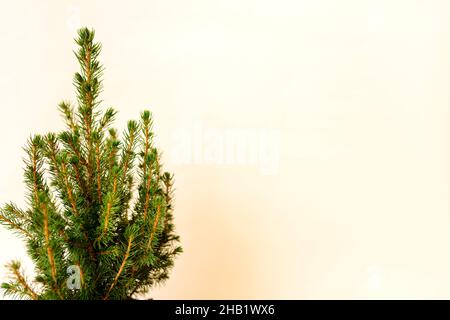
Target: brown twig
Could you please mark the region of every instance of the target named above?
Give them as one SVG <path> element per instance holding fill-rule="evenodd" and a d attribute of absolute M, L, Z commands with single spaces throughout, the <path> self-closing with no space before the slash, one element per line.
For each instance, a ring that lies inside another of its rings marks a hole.
<path fill-rule="evenodd" d="M 153 228 L 150 236 L 149 241 L 147 245 L 147 250 L 150 249 L 151 249 L 151 245 L 154 235 L 156 231 L 157 226 L 159 218 L 161 205 L 158 205 L 154 223 L 153 226 Z"/>
<path fill-rule="evenodd" d="M 10 268 L 12 271 L 14 275 L 22 286 L 23 286 L 27 293 L 31 296 L 33 300 L 37 300 L 38 295 L 34 292 L 28 284 L 25 279 L 21 274 L 19 270 L 11 265 Z"/>
<path fill-rule="evenodd" d="M 128 245 L 127 250 L 122 263 L 117 274 L 116 274 L 115 278 L 108 291 L 104 298 L 104 300 L 107 300 L 112 289 L 113 289 L 117 282 L 125 266 L 127 259 L 128 259 L 132 243 L 132 236 L 130 236 L 128 243 Z"/>
<path fill-rule="evenodd" d="M 14 228 L 20 231 L 26 235 L 31 238 L 32 237 L 30 233 L 15 223 L 11 220 L 0 214 L 0 219 L 9 224 Z"/>
<path fill-rule="evenodd" d="M 50 238 L 48 222 L 48 213 L 47 208 L 45 204 L 42 204 L 42 207 L 41 207 L 43 215 L 44 223 L 44 234 L 47 250 L 47 252 L 49 263 L 51 267 L 51 271 L 53 280 L 56 285 L 57 280 L 56 279 L 56 268 L 53 253 L 53 251 L 50 245 Z"/>

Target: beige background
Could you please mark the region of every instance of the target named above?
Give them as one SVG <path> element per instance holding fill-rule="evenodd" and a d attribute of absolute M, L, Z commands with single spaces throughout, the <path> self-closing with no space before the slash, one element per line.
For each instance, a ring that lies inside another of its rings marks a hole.
<path fill-rule="evenodd" d="M 78 69 L 72 54 L 74 31 L 80 26 L 94 27 L 103 46 L 102 60 L 105 66 L 103 104 L 120 110 L 116 127 L 123 128 L 127 119 L 136 118 L 141 110 L 149 107 L 154 113 L 158 147 L 164 150 L 166 167 L 176 174 L 176 223 L 186 252 L 178 259 L 168 284 L 152 292 L 154 298 L 346 298 L 450 298 L 450 134 L 448 125 L 450 120 L 450 2 L 445 0 L 360 0 L 320 1 L 316 0 L 72 1 L 0 1 L 0 134 L 1 140 L 0 203 L 12 200 L 24 204 L 22 177 L 22 147 L 30 133 L 41 133 L 63 127 L 55 107 L 61 99 L 73 99 L 72 74 Z M 0 231 L 0 265 L 15 257 L 26 261 L 22 243 L 2 227 Z M 236 149 L 228 143 L 243 142 Z"/>

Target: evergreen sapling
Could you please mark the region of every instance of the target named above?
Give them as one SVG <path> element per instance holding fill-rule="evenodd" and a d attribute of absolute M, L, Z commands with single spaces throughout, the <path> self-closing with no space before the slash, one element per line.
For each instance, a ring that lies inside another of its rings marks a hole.
<path fill-rule="evenodd" d="M 153 143 L 152 116 L 149 111 L 143 111 L 139 121 L 129 121 L 121 139 L 111 126 L 116 114 L 114 109 L 101 110 L 99 97 L 102 87 L 103 68 L 98 60 L 101 49 L 100 43 L 94 42 L 94 31 L 84 28 L 78 31 L 76 56 L 81 70 L 75 74 L 74 80 L 77 96 L 77 109 L 68 102 L 60 102 L 59 107 L 66 124 L 66 129 L 59 133 L 31 136 L 25 148 L 26 153 L 24 178 L 27 189 L 26 197 L 28 208 L 22 209 L 11 202 L 0 209 L 0 222 L 25 240 L 28 254 L 34 262 L 36 277 L 31 283 L 25 275 L 18 260 L 7 263 L 10 281 L 1 285 L 5 294 L 32 299 L 132 299 L 138 294 L 147 292 L 154 285 L 167 279 L 175 257 L 182 252 L 173 224 L 173 175 L 162 170 L 161 155 Z"/>

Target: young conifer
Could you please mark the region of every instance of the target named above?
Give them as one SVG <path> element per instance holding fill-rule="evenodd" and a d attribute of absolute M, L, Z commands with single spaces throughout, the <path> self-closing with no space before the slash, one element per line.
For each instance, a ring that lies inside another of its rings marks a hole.
<path fill-rule="evenodd" d="M 112 108 L 101 111 L 99 97 L 102 87 L 103 68 L 98 59 L 102 46 L 94 41 L 94 31 L 84 28 L 78 31 L 76 57 L 81 69 L 73 76 L 77 95 L 77 109 L 68 102 L 60 102 L 59 107 L 66 124 L 65 132 L 31 136 L 25 148 L 26 153 L 24 178 L 27 189 L 26 197 L 28 208 L 22 209 L 11 202 L 0 209 L 0 222 L 25 240 L 28 254 L 34 262 L 36 277 L 31 283 L 24 274 L 19 261 L 13 261 L 7 265 L 10 275 L 10 282 L 1 284 L 5 294 L 32 299 L 131 299 L 140 293 L 145 293 L 154 285 L 167 279 L 175 257 L 182 250 L 174 230 L 172 210 L 173 175 L 162 170 L 161 155 L 153 143 L 152 116 L 149 111 L 143 111 L 139 121 L 129 121 L 121 139 L 111 126 L 116 114 Z"/>

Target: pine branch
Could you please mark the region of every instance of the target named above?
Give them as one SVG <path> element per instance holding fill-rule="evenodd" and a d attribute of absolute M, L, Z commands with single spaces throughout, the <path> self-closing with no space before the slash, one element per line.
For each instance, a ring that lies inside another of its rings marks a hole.
<path fill-rule="evenodd" d="M 159 216 L 160 218 L 161 205 L 158 205 L 155 219 L 154 220 L 153 227 L 151 231 L 150 237 L 147 246 L 147 250 L 151 250 L 152 241 L 155 235 L 158 224 Z"/>
<path fill-rule="evenodd" d="M 74 215 L 77 216 L 79 215 L 77 208 L 76 202 L 74 196 L 71 186 L 69 182 L 68 174 L 66 165 L 65 161 L 67 161 L 63 158 L 61 158 L 61 173 L 65 186 L 66 190 Z"/>
<path fill-rule="evenodd" d="M 38 205 L 39 203 L 39 190 L 41 186 L 42 182 L 42 177 L 38 171 L 42 165 L 42 161 L 40 155 L 40 150 L 42 146 L 42 139 L 38 134 L 34 137 L 29 139 L 28 145 L 26 149 L 25 149 L 28 154 L 29 162 L 26 161 L 27 167 L 25 174 L 26 181 L 32 186 L 32 190 L 33 194 L 31 201 Z"/>
<path fill-rule="evenodd" d="M 126 263 L 129 256 L 133 238 L 134 237 L 130 236 L 128 241 L 128 245 L 127 250 L 124 257 L 123 261 L 114 279 L 114 280 L 106 294 L 104 298 L 104 300 L 107 300 L 108 299 L 111 292 L 111 291 L 117 283 L 118 280 L 124 268 Z"/>
<path fill-rule="evenodd" d="M 21 265 L 19 261 L 13 261 L 5 265 L 7 269 L 8 269 L 10 273 L 10 277 L 14 279 L 9 283 L 3 283 L 2 288 L 9 294 L 16 294 L 20 296 L 27 296 L 34 300 L 38 300 L 38 295 L 31 287 L 27 282 L 25 277 L 22 273 L 20 269 Z"/>
<path fill-rule="evenodd" d="M 60 111 L 64 116 L 67 125 L 71 130 L 74 135 L 78 132 L 78 127 L 74 119 L 74 112 L 72 107 L 71 107 L 69 102 L 62 101 L 58 106 L 58 107 Z"/>
<path fill-rule="evenodd" d="M 79 188 L 84 196 L 88 198 L 89 194 L 87 193 L 86 182 L 83 175 L 84 173 L 83 166 L 87 168 L 87 164 L 85 159 L 80 149 L 79 142 L 78 133 L 71 133 L 67 131 L 63 131 L 59 136 L 59 138 L 63 143 L 66 147 L 67 151 L 72 154 L 71 160 L 70 162 L 73 169 L 75 173 L 75 180 L 77 181 Z"/>
<path fill-rule="evenodd" d="M 95 135 L 93 135 L 95 142 L 95 153 L 96 167 L 97 185 L 97 189 L 98 203 L 102 203 L 102 194 L 101 177 L 102 179 L 101 172 L 101 167 L 100 160 L 101 162 L 100 148 L 101 138 L 97 131 Z"/>
<path fill-rule="evenodd" d="M 105 112 L 99 124 L 98 132 L 103 132 L 105 129 L 109 127 L 109 126 L 114 120 L 117 113 L 114 109 L 110 108 L 108 108 Z"/>
<path fill-rule="evenodd" d="M 32 237 L 30 233 L 21 227 L 16 223 L 9 219 L 4 216 L 5 215 L 0 214 L 0 222 L 2 222 L 2 224 L 5 224 L 9 226 L 10 228 L 15 229 L 21 232 L 25 235 L 30 238 Z"/>
<path fill-rule="evenodd" d="M 8 204 L 0 209 L 0 223 L 9 228 L 13 230 L 17 230 L 28 238 L 33 238 L 29 231 L 26 230 L 27 227 L 26 224 L 29 223 L 29 218 L 22 212 L 16 207 L 12 204 Z"/>
<path fill-rule="evenodd" d="M 134 121 L 129 121 L 128 124 L 128 131 L 125 135 L 126 145 L 126 151 L 123 152 L 122 159 L 123 177 L 123 181 L 125 181 L 128 174 L 128 170 L 130 166 L 132 166 L 133 161 L 134 157 L 134 148 L 136 140 L 136 134 L 138 127 L 137 123 Z"/>
<path fill-rule="evenodd" d="M 149 173 L 146 178 L 145 191 L 146 189 L 145 195 L 144 214 L 143 219 L 144 217 L 144 223 L 147 217 L 150 199 L 150 195 L 151 177 L 151 163 L 149 166 Z M 144 169 L 146 166 L 147 165 L 144 165 Z"/>
<path fill-rule="evenodd" d="M 51 273 L 55 286 L 57 282 L 56 277 L 56 268 L 52 248 L 50 244 L 50 234 L 49 230 L 48 213 L 46 205 L 44 203 L 41 205 L 43 216 L 43 220 L 44 232 L 45 242 L 48 258 L 49 263 L 51 267 Z"/>

